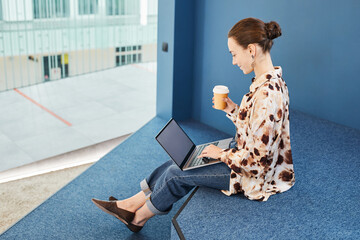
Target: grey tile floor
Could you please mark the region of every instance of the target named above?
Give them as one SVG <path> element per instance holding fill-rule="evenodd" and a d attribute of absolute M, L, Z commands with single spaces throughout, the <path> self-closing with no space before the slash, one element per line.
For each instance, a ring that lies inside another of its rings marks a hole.
<path fill-rule="evenodd" d="M 48 82 L 18 89 L 19 91 L 12 90 L 0 93 L 0 172 L 72 151 L 132 133 L 142 126 L 156 115 L 156 63 L 144 63 L 124 66 L 79 76 Z"/>

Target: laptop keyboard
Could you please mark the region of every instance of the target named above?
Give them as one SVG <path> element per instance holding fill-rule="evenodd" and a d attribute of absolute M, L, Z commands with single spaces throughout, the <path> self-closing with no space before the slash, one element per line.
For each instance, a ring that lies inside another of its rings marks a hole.
<path fill-rule="evenodd" d="M 216 146 L 217 146 L 219 142 L 213 142 L 215 143 L 210 143 L 202 146 L 198 148 L 192 158 L 191 162 L 188 167 L 191 167 L 205 164 L 202 159 L 203 158 L 197 158 L 201 153 L 205 147 L 211 144 L 215 145 Z"/>

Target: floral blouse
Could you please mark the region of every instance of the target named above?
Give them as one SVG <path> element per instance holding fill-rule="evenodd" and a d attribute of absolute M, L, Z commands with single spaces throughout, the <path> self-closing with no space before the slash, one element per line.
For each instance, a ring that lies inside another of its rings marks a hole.
<path fill-rule="evenodd" d="M 268 71 L 257 78 L 253 78 L 250 87 L 250 92 L 244 95 L 240 107 L 237 104 L 235 108 L 231 113 L 225 115 L 236 125 L 236 134 L 235 138 L 237 143 L 236 147 L 232 149 L 228 148 L 222 150 L 221 158 L 231 169 L 230 183 L 229 190 L 222 190 L 223 194 L 230 195 L 242 192 L 248 199 L 252 200 L 267 201 L 270 195 L 286 191 L 294 185 L 295 179 L 290 142 L 289 113 L 289 95 L 287 86 L 282 77 L 282 70 L 280 66 L 276 66 L 274 71 Z"/>

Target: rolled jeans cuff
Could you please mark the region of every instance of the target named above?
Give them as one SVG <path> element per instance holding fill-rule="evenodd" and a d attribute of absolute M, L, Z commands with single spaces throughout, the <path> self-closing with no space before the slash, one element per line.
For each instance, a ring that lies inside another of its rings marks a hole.
<path fill-rule="evenodd" d="M 165 212 L 159 211 L 153 204 L 150 199 L 152 192 L 146 180 L 147 179 L 145 179 L 140 182 L 140 184 L 141 190 L 145 193 L 146 203 L 150 211 L 156 215 L 163 215 L 168 214 L 172 207 L 167 211 Z"/>
<path fill-rule="evenodd" d="M 149 196 L 146 201 L 146 204 L 149 209 L 153 214 L 158 215 L 165 215 L 169 213 L 172 208 L 172 206 L 169 208 L 170 209 L 164 212 L 160 211 L 155 207 L 151 201 L 151 199 Z"/>
<path fill-rule="evenodd" d="M 140 182 L 140 186 L 142 191 L 145 193 L 145 197 L 148 198 L 151 194 L 152 192 L 145 178 L 144 180 Z"/>

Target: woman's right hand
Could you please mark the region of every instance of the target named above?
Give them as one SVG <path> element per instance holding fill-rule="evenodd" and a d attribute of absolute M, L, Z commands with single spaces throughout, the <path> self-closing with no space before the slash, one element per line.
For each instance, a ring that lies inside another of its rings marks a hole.
<path fill-rule="evenodd" d="M 227 113 L 228 115 L 234 108 L 235 110 L 236 104 L 237 103 L 235 103 L 228 97 L 224 98 L 223 98 L 226 103 L 227 103 L 226 108 L 221 111 L 223 111 Z M 214 96 L 212 99 L 213 106 L 212 106 L 215 110 L 214 103 Z"/>

